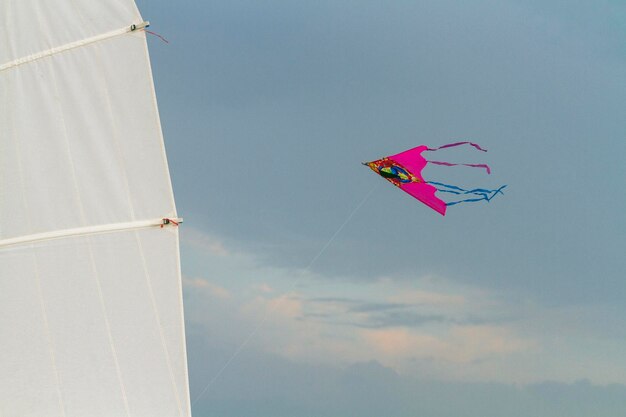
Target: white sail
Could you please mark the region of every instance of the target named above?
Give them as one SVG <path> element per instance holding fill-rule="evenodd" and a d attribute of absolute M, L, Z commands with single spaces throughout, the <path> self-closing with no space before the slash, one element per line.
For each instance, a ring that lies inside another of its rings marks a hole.
<path fill-rule="evenodd" d="M 133 0 L 0 0 L 0 417 L 190 416 L 177 228 L 173 222 L 163 225 L 163 218 L 177 218 L 162 137 L 142 19 Z"/>

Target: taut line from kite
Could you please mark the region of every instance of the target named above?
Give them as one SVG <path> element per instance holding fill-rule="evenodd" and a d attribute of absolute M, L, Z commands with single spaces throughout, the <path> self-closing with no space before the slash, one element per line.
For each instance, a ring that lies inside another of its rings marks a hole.
<path fill-rule="evenodd" d="M 261 329 L 272 313 L 293 293 L 295 288 L 301 280 L 304 274 L 300 274 L 293 282 L 288 291 L 278 298 L 278 302 L 272 305 L 264 314 L 255 327 L 251 332 L 243 341 L 210 381 L 207 384 L 191 403 L 192 406 L 196 404 L 229 366 L 243 350 L 247 345 Z M 359 210 L 367 201 L 378 187 L 377 183 L 367 194 L 362 200 L 352 211 L 315 256 L 308 265 L 302 272 L 308 272 L 333 242 L 336 238 L 352 219 Z"/>

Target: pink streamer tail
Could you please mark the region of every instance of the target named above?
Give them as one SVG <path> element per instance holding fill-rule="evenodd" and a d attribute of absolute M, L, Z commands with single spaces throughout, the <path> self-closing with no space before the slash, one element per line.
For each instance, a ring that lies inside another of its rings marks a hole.
<path fill-rule="evenodd" d="M 462 142 L 459 142 L 447 144 L 441 146 L 436 148 L 427 148 L 428 151 L 434 151 L 447 148 L 459 146 L 463 145 L 468 144 L 480 151 L 487 152 L 487 150 L 480 147 L 478 144 L 466 141 Z"/>
<path fill-rule="evenodd" d="M 484 164 L 461 164 L 445 162 L 437 161 L 430 161 L 429 159 L 428 163 L 437 164 L 435 165 L 454 166 L 460 166 L 458 165 L 476 168 L 482 168 L 486 169 L 487 173 L 488 174 L 492 173 L 488 165 Z"/>

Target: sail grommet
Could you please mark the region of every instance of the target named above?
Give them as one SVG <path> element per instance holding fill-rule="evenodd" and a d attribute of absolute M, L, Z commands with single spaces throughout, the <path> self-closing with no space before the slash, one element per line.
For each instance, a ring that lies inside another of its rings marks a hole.
<path fill-rule="evenodd" d="M 144 29 L 150 26 L 150 23 L 147 21 L 142 22 L 137 24 L 131 24 L 129 28 L 130 33 L 139 29 Z"/>
<path fill-rule="evenodd" d="M 182 223 L 182 218 L 178 218 L 174 219 L 170 218 L 163 218 L 162 220 L 162 224 L 159 226 L 162 228 L 167 225 L 173 225 L 177 227 Z"/>

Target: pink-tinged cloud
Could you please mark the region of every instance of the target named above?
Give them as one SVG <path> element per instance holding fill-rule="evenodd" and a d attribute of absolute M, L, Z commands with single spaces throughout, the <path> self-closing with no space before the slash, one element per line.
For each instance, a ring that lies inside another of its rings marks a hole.
<path fill-rule="evenodd" d="M 194 248 L 202 251 L 206 251 L 214 255 L 221 256 L 227 256 L 230 254 L 224 246 L 222 242 L 211 236 L 195 229 L 187 227 L 185 228 L 184 234 L 181 234 L 181 242 Z"/>
<path fill-rule="evenodd" d="M 417 290 L 405 291 L 401 294 L 396 295 L 389 298 L 389 301 L 401 303 L 423 305 L 432 306 L 453 307 L 465 305 L 467 301 L 464 296 L 437 292 L 433 292 Z"/>
<path fill-rule="evenodd" d="M 271 321 L 276 322 L 278 318 L 289 319 L 291 320 L 302 316 L 303 306 L 303 302 L 299 299 L 290 294 L 286 294 L 279 297 L 271 298 L 257 297 L 249 303 L 242 306 L 241 310 L 244 315 L 260 318 L 271 314 Z"/>
<path fill-rule="evenodd" d="M 208 291 L 211 296 L 215 298 L 223 299 L 227 299 L 231 297 L 231 293 L 226 289 L 201 278 L 193 278 L 183 277 L 183 285 L 186 287 L 202 290 Z"/>
<path fill-rule="evenodd" d="M 533 350 L 537 345 L 534 341 L 518 337 L 514 332 L 507 328 L 498 326 L 480 325 L 474 326 L 456 326 L 451 329 L 450 334 L 452 343 L 463 348 L 462 354 L 458 355 L 459 359 L 472 360 L 482 356 L 508 354 L 516 352 Z"/>
<path fill-rule="evenodd" d="M 403 328 L 363 330 L 362 337 L 365 342 L 373 351 L 379 353 L 377 359 L 384 363 L 397 363 L 403 359 L 422 358 L 434 359 L 439 361 L 462 364 L 490 357 L 510 354 L 534 349 L 536 345 L 533 341 L 523 339 L 517 336 L 508 328 L 493 326 L 454 326 L 445 333 L 438 335 L 434 335 L 412 329 Z"/>
<path fill-rule="evenodd" d="M 258 289 L 261 293 L 268 294 L 274 292 L 274 290 L 271 286 L 266 283 L 261 283 L 263 284 L 259 285 Z"/>
<path fill-rule="evenodd" d="M 276 314 L 286 318 L 297 318 L 302 316 L 303 305 L 301 300 L 293 298 L 288 295 L 285 295 L 280 297 L 269 300 L 267 304 L 269 311 Z"/>
<path fill-rule="evenodd" d="M 417 356 L 430 356 L 432 352 L 440 351 L 448 347 L 445 342 L 431 335 L 412 332 L 408 329 L 398 328 L 393 329 L 365 330 L 362 334 L 364 339 L 369 346 L 379 353 L 396 357 Z"/>

